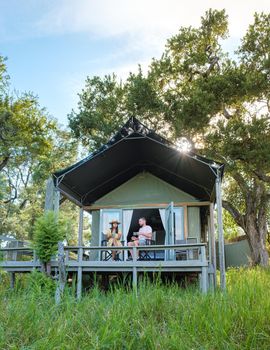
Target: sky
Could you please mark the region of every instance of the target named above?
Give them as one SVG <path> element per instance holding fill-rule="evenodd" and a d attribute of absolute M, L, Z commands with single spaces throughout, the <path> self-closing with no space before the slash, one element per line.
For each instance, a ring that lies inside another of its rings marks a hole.
<path fill-rule="evenodd" d="M 235 50 L 252 19 L 254 12 L 270 12 L 270 0 L 0 0 L 0 55 L 7 57 L 8 72 L 11 78 L 11 88 L 20 91 L 30 91 L 38 95 L 41 106 L 46 108 L 50 115 L 58 119 L 60 124 L 67 125 L 67 115 L 77 106 L 78 94 L 83 88 L 86 77 L 97 75 L 102 76 L 114 72 L 122 79 L 126 78 L 130 71 L 136 71 L 139 62 L 145 69 L 153 57 L 160 57 L 167 39 L 178 32 L 180 26 L 199 26 L 200 18 L 208 8 L 221 9 L 225 8 L 229 18 L 230 38 L 224 44 L 225 48 L 231 52 Z"/>

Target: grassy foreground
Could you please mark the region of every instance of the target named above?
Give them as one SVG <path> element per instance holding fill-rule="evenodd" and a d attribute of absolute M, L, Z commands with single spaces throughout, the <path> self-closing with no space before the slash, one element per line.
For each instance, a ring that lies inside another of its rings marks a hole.
<path fill-rule="evenodd" d="M 169 287 L 144 283 L 139 289 L 137 298 L 132 292 L 127 292 L 120 288 L 105 294 L 96 289 L 77 303 L 72 296 L 67 295 L 62 304 L 58 307 L 54 305 L 54 299 L 50 290 L 51 286 L 47 286 L 45 291 L 40 289 L 38 284 L 32 282 L 24 287 L 18 286 L 14 292 L 9 291 L 3 282 L 0 288 L 0 349 L 19 349 L 23 350 L 40 349 L 173 349 L 270 349 L 270 270 L 252 269 L 250 270 L 230 270 L 227 275 L 228 283 L 228 290 L 225 295 L 218 292 L 204 296 L 195 290 L 181 290 L 175 286 Z"/>

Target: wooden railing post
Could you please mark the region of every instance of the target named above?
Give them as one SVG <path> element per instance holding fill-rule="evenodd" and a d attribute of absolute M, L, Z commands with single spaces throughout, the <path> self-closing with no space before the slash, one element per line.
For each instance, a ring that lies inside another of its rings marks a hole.
<path fill-rule="evenodd" d="M 66 276 L 65 261 L 64 244 L 61 242 L 59 242 L 58 245 L 58 271 L 59 269 L 58 276 L 58 283 L 55 294 L 55 300 L 56 304 L 59 304 L 60 303 L 63 296 L 65 284 L 66 282 Z"/>
<path fill-rule="evenodd" d="M 37 262 L 37 256 L 35 248 L 33 251 L 33 270 L 35 270 Z"/>
<path fill-rule="evenodd" d="M 137 269 L 136 265 L 137 259 L 137 247 L 135 246 L 134 245 L 132 249 L 133 261 L 132 259 L 133 263 L 133 276 L 132 280 L 133 284 L 133 288 L 137 293 Z"/>
<path fill-rule="evenodd" d="M 214 287 L 216 287 L 216 243 L 215 234 L 214 215 L 214 206 L 212 202 L 209 207 L 210 212 L 210 216 L 209 229 L 211 241 L 210 243 L 211 247 L 211 256 L 214 273 L 213 276 Z"/>
<path fill-rule="evenodd" d="M 208 287 L 208 267 L 206 264 L 207 261 L 206 256 L 206 251 L 205 246 L 201 246 L 201 260 L 203 264 L 202 268 L 201 277 L 201 289 L 203 293 L 207 293 Z"/>
<path fill-rule="evenodd" d="M 13 291 L 15 287 L 15 272 L 11 272 L 10 275 L 10 287 Z"/>
<path fill-rule="evenodd" d="M 83 248 L 80 246 L 78 250 L 78 263 L 77 280 L 77 300 L 80 300 L 82 295 L 82 268 Z"/>

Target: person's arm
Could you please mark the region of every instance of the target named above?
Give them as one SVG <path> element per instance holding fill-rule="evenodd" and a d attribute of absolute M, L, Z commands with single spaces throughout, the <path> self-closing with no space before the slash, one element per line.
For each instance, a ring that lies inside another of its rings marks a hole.
<path fill-rule="evenodd" d="M 147 232 L 139 233 L 145 237 L 145 238 L 150 239 L 152 238 L 152 229 L 149 227 Z"/>
<path fill-rule="evenodd" d="M 110 229 L 108 229 L 106 233 L 107 239 L 110 239 L 112 237 L 112 233 Z"/>
<path fill-rule="evenodd" d="M 116 234 L 116 239 L 119 240 L 121 239 L 122 235 L 121 231 L 118 231 L 117 236 Z"/>

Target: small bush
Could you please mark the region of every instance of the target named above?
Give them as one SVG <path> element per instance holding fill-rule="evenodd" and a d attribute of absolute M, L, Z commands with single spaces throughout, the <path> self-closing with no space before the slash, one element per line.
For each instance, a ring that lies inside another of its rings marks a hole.
<path fill-rule="evenodd" d="M 33 293 L 36 295 L 39 294 L 47 294 L 53 296 L 55 292 L 56 284 L 53 280 L 42 273 L 37 271 L 38 270 L 32 270 L 34 271 L 27 275 L 26 282 L 26 288 L 28 292 Z"/>
<path fill-rule="evenodd" d="M 36 220 L 34 227 L 34 235 L 33 239 L 34 245 L 37 255 L 41 262 L 46 263 L 50 261 L 52 256 L 56 254 L 57 250 L 57 246 L 58 242 L 64 240 L 64 225 L 53 212 L 46 212 L 45 214 Z"/>

